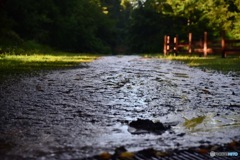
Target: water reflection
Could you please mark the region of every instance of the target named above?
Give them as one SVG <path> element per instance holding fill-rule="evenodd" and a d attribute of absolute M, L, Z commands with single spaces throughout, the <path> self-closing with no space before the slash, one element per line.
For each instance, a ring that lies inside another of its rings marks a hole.
<path fill-rule="evenodd" d="M 162 150 L 199 146 L 203 140 L 212 143 L 226 143 L 233 139 L 240 139 L 239 128 L 240 82 L 239 78 L 212 72 L 204 72 L 198 69 L 190 68 L 184 65 L 169 61 L 156 59 L 143 59 L 137 56 L 124 56 L 120 57 L 104 57 L 89 64 L 89 67 L 43 73 L 38 76 L 21 78 L 21 80 L 7 83 L 0 85 L 0 129 L 1 133 L 0 140 L 0 153 L 5 155 L 18 156 L 26 158 L 65 159 L 87 157 L 105 151 L 113 152 L 116 147 L 124 146 L 130 151 L 153 147 Z M 172 124 L 170 128 L 160 135 L 145 131 L 141 134 L 130 134 L 129 129 L 129 123 L 138 119 L 145 119 L 166 124 Z"/>

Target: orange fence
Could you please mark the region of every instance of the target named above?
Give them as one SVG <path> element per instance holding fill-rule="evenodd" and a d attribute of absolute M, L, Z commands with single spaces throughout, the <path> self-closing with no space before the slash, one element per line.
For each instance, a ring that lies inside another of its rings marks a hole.
<path fill-rule="evenodd" d="M 204 54 L 202 55 L 206 57 L 209 54 L 221 54 L 223 58 L 227 56 L 227 54 L 235 54 L 240 53 L 240 40 L 232 40 L 226 39 L 225 32 L 226 31 L 223 31 L 221 36 L 221 40 L 217 41 L 208 41 L 208 33 L 204 31 L 204 36 L 203 40 L 193 42 L 193 37 L 192 33 L 189 33 L 188 38 L 188 42 L 186 43 L 180 43 L 178 35 L 176 35 L 172 40 L 170 36 L 164 36 L 164 49 L 163 51 L 165 56 L 172 52 L 177 56 L 179 52 L 183 53 L 187 53 L 190 54 L 195 53 Z"/>

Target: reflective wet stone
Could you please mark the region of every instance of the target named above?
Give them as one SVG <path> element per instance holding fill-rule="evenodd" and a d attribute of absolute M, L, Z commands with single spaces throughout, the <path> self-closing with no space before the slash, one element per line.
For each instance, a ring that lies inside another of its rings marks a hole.
<path fill-rule="evenodd" d="M 128 56 L 114 57 L 108 56 L 99 59 L 83 67 L 59 71 L 45 72 L 32 76 L 13 78 L 0 83 L 0 141 L 5 142 L 0 145 L 0 153 L 6 157 L 16 156 L 21 158 L 58 159 L 67 159 L 82 158 L 98 154 L 104 151 L 112 153 L 120 146 L 124 146 L 129 151 L 134 151 L 152 147 L 161 150 L 199 146 L 204 142 L 212 144 L 229 142 L 233 139 L 240 140 L 239 114 L 240 94 L 240 78 L 236 75 L 231 74 L 225 75 L 215 72 L 206 72 L 194 68 L 190 68 L 183 64 L 160 59 L 142 58 L 138 56 Z M 160 122 L 164 124 L 177 124 L 161 134 L 156 134 L 149 132 L 138 135 L 131 134 L 128 130 L 128 124 L 139 119 L 143 119 Z M 185 119 L 193 120 L 203 116 L 208 117 L 190 129 L 184 127 Z"/>

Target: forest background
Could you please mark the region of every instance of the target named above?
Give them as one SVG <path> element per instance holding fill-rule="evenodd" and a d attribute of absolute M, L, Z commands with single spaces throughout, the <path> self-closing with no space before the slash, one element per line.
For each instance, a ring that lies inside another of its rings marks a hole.
<path fill-rule="evenodd" d="M 204 31 L 208 31 L 210 39 L 216 39 L 223 29 L 227 31 L 227 36 L 232 39 L 240 39 L 240 0 L 37 0 L 0 0 L 0 53 L 13 51 L 22 52 L 26 50 L 37 48 L 49 48 L 60 51 L 69 52 L 115 54 L 120 52 L 127 53 L 157 53 L 162 52 L 163 46 L 163 38 L 165 34 L 173 36 L 177 34 L 183 39 L 187 39 L 188 31 L 193 33 L 193 38 L 198 39 L 202 37 Z"/>

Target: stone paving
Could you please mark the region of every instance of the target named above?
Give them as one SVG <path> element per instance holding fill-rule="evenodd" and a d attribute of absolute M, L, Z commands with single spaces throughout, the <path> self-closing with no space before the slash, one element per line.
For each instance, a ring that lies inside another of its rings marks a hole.
<path fill-rule="evenodd" d="M 76 68 L 58 71 L 44 72 L 36 76 L 19 78 L 19 80 L 6 81 L 0 85 L 0 155 L 6 159 L 18 158 L 51 159 L 69 159 L 89 157 L 105 151 L 112 153 L 116 147 L 123 146 L 130 151 L 135 151 L 148 148 L 163 150 L 192 147 L 207 144 L 220 144 L 240 139 L 240 76 L 232 74 L 225 75 L 213 71 L 191 68 L 183 64 L 166 60 L 150 58 L 143 58 L 139 56 L 107 56 L 87 64 L 82 65 Z M 171 129 L 159 134 L 148 132 L 135 132 L 135 128 L 129 127 L 129 123 L 138 119 L 145 119 L 171 125 Z M 193 124 L 187 124 L 198 118 L 203 117 L 200 122 Z"/>

